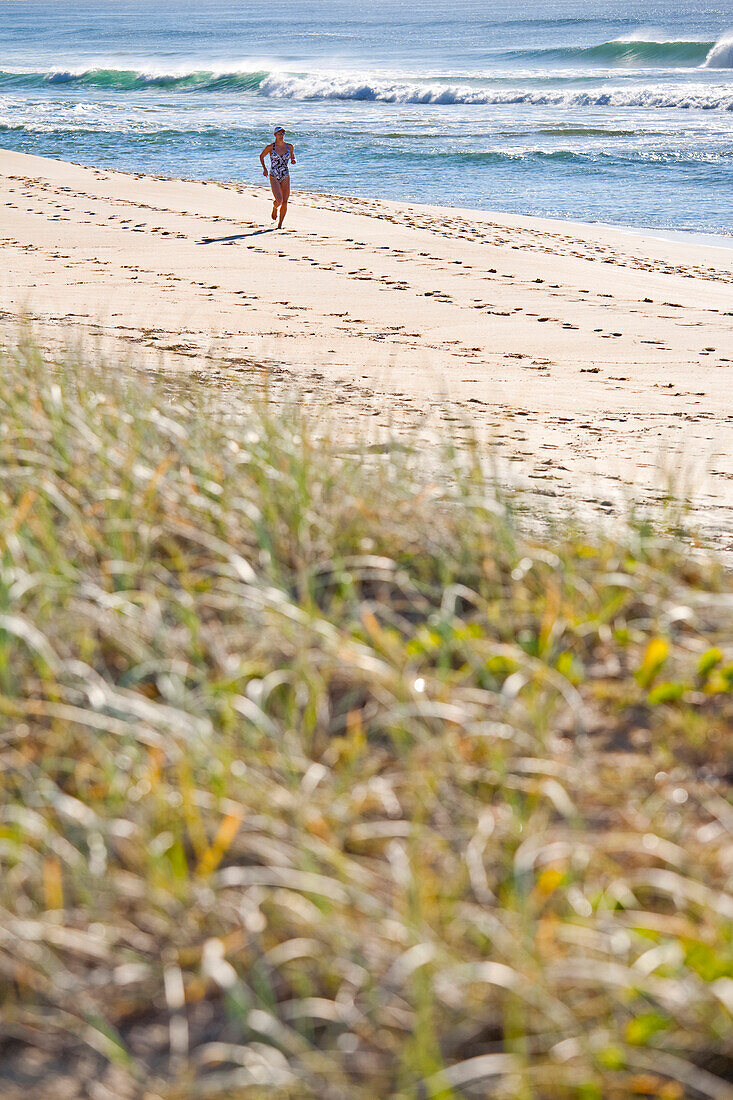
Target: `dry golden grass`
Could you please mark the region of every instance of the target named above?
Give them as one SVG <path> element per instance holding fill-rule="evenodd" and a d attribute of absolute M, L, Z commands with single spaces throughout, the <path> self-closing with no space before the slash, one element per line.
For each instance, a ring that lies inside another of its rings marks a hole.
<path fill-rule="evenodd" d="M 275 412 L 245 390 L 224 414 L 213 390 L 156 385 L 124 367 L 48 361 L 25 338 L 0 363 L 0 1071 L 5 1097 L 182 1098 L 469 1098 L 619 1100 L 633 1096 L 726 1098 L 732 1096 L 733 926 L 730 759 L 733 712 L 733 583 L 721 565 L 634 521 L 620 539 L 564 528 L 544 537 L 526 535 L 484 475 L 478 452 L 457 460 L 446 446 L 440 477 L 429 478 L 409 449 L 347 455 L 296 406 Z"/>

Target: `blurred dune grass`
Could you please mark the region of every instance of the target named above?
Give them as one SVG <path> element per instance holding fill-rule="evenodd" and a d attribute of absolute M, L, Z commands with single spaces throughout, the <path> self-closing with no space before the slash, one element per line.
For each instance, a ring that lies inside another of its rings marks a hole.
<path fill-rule="evenodd" d="M 0 362 L 0 1073 L 4 1097 L 351 1098 L 725 1098 L 733 1096 L 733 812 L 730 768 L 733 721 L 733 583 L 720 562 L 632 517 L 621 537 L 565 526 L 531 537 L 488 477 L 478 449 L 457 458 L 446 441 L 437 477 L 427 476 L 410 448 L 343 450 L 336 430 L 313 431 L 308 411 L 243 389 L 236 409 L 199 382 L 157 383 L 121 364 L 45 355 L 22 333 Z"/>

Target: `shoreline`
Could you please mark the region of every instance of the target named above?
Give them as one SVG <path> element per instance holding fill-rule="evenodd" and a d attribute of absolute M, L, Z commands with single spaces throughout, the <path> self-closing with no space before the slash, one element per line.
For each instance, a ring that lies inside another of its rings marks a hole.
<path fill-rule="evenodd" d="M 571 218 L 562 218 L 538 213 L 505 211 L 500 209 L 477 208 L 396 200 L 368 195 L 298 189 L 296 180 L 292 196 L 303 195 L 327 199 L 361 201 L 436 211 L 454 212 L 478 218 L 507 219 L 565 227 L 579 231 L 605 230 L 623 233 L 634 237 L 649 238 L 707 248 L 733 249 L 733 235 L 700 229 L 658 228 L 647 226 L 637 226 L 601 220 L 587 221 Z M 94 171 L 101 171 L 134 178 L 146 178 L 160 181 L 223 185 L 227 186 L 257 188 L 260 181 L 179 176 L 143 172 L 132 169 L 109 168 L 99 165 L 33 154 L 17 154 L 23 156 L 33 156 L 40 160 L 56 162 Z M 0 155 L 15 153 L 0 146 Z"/>
<path fill-rule="evenodd" d="M 613 226 L 607 223 L 603 223 L 608 228 L 617 228 L 636 236 L 641 235 L 669 241 L 675 243 L 687 243 L 706 248 L 719 248 L 725 250 L 733 249 L 733 234 L 727 235 L 695 230 L 656 229 L 647 228 L 640 230 L 635 227 Z"/>
<path fill-rule="evenodd" d="M 633 494 L 657 500 L 674 468 L 682 492 L 694 497 L 695 511 L 733 548 L 733 421 L 728 394 L 733 390 L 733 352 L 728 351 L 733 317 L 733 259 L 730 250 L 587 223 L 294 191 L 284 232 L 271 230 L 269 193 L 263 185 L 188 180 L 81 166 L 70 162 L 2 151 L 0 155 L 0 237 L 7 262 L 0 278 L 0 306 L 6 334 L 25 310 L 49 341 L 63 342 L 71 334 L 129 351 L 142 361 L 203 374 L 217 384 L 219 369 L 259 379 L 265 369 L 271 387 L 299 387 L 312 401 L 332 408 L 346 432 L 365 421 L 374 437 L 437 419 L 461 440 L 471 433 L 491 442 L 507 469 L 531 483 L 536 494 L 557 504 L 578 501 L 612 512 Z"/>

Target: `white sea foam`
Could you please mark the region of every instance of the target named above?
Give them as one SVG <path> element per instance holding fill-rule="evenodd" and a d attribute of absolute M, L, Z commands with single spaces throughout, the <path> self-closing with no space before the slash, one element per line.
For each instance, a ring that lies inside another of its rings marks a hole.
<path fill-rule="evenodd" d="M 714 87 L 702 84 L 657 85 L 650 87 L 601 87 L 590 89 L 503 88 L 441 83 L 380 80 L 371 76 L 335 75 L 325 74 L 301 76 L 283 73 L 268 75 L 259 86 L 259 94 L 271 98 L 309 101 L 322 100 L 356 100 L 388 103 L 450 105 L 456 104 L 479 105 L 525 104 L 539 106 L 580 107 L 621 107 L 659 109 L 670 108 L 733 111 L 733 84 Z"/>
<path fill-rule="evenodd" d="M 719 40 L 710 51 L 703 66 L 707 68 L 724 69 L 733 68 L 733 34 Z"/>
<path fill-rule="evenodd" d="M 631 82 L 601 79 L 594 72 L 592 84 L 578 85 L 577 80 L 591 73 L 555 73 L 573 84 L 548 83 L 541 73 L 476 73 L 472 79 L 446 73 L 411 77 L 398 73 L 378 75 L 372 72 L 320 70 L 308 73 L 243 69 L 233 70 L 222 65 L 212 70 L 177 69 L 166 72 L 112 69 L 73 69 L 21 74 L 7 72 L 8 81 L 0 71 L 0 86 L 17 86 L 16 76 L 26 77 L 32 87 L 41 89 L 57 83 L 78 83 L 111 94 L 146 89 L 184 93 L 214 91 L 225 94 L 303 101 L 358 101 L 391 104 L 442 105 L 506 105 L 553 106 L 561 108 L 595 108 L 680 109 L 712 111 L 733 111 L 733 82 L 694 80 L 657 81 L 639 76 Z M 719 42 L 710 53 L 708 68 L 726 68 L 726 59 L 733 62 L 733 39 Z"/>

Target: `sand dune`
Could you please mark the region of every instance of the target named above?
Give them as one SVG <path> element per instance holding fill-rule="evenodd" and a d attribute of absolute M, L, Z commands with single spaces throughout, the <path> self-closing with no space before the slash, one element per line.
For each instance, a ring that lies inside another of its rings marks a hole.
<path fill-rule="evenodd" d="M 632 482 L 649 497 L 658 493 L 665 467 L 677 469 L 702 521 L 729 550 L 733 542 L 733 251 L 647 237 L 609 228 L 457 210 L 294 192 L 285 230 L 272 230 L 267 186 L 185 181 L 84 167 L 0 150 L 0 319 L 7 333 L 22 313 L 30 314 L 49 343 L 76 331 L 127 347 L 216 375 L 217 363 L 248 376 L 265 368 L 273 386 L 293 383 L 335 407 L 346 426 L 368 415 L 375 432 L 388 423 L 446 420 L 459 438 L 469 420 L 540 494 L 559 501 L 595 502 L 610 512 Z"/>

